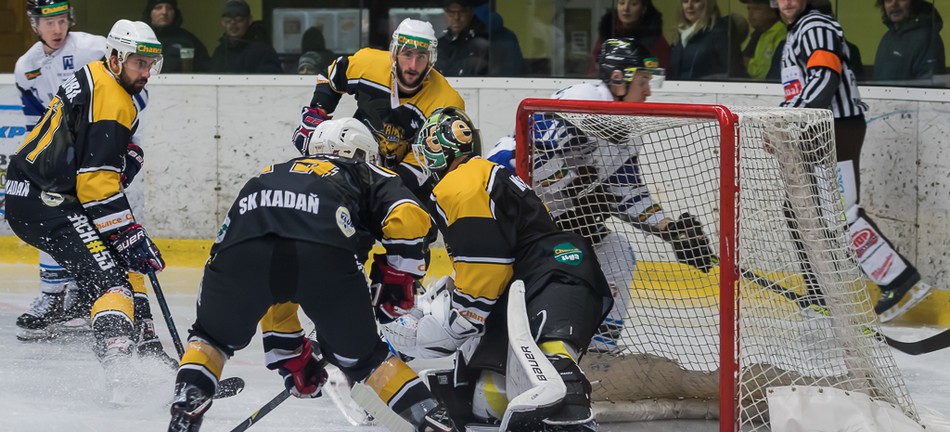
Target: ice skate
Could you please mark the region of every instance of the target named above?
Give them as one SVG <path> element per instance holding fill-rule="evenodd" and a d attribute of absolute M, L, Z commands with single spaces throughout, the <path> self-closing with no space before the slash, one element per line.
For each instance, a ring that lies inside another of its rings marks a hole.
<path fill-rule="evenodd" d="M 63 306 L 65 293 L 61 292 L 57 293 L 51 293 L 43 292 L 33 300 L 29 309 L 17 318 L 16 324 L 18 328 L 17 339 L 24 341 L 46 340 L 54 337 L 54 334 L 49 327 L 63 315 Z"/>
<path fill-rule="evenodd" d="M 170 408 L 171 416 L 171 420 L 168 428 L 168 432 L 197 432 L 203 420 L 203 415 L 212 404 L 212 399 L 211 395 L 197 387 L 188 383 L 181 382 L 176 384 L 175 395 Z"/>
<path fill-rule="evenodd" d="M 919 282 L 908 289 L 898 289 L 882 292 L 882 295 L 875 306 L 875 311 L 879 316 L 881 322 L 889 322 L 905 314 L 928 297 L 931 293 L 932 289 L 930 285 L 923 282 Z M 903 304 L 899 304 L 909 293 L 910 295 Z"/>
<path fill-rule="evenodd" d="M 140 358 L 148 358 L 158 360 L 167 365 L 176 371 L 180 362 L 166 353 L 159 338 L 155 332 L 153 319 L 148 318 L 136 320 L 135 324 L 137 331 L 137 337 L 135 351 L 136 355 Z"/>

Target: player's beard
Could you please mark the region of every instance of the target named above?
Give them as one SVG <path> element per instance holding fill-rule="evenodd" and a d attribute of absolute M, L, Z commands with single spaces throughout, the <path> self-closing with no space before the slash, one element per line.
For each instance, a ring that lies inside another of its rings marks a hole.
<path fill-rule="evenodd" d="M 139 94 L 147 83 L 147 78 L 141 78 L 137 80 L 134 80 L 126 75 L 126 71 L 122 70 L 118 77 L 118 83 L 131 95 Z"/>
<path fill-rule="evenodd" d="M 400 85 L 401 90 L 408 92 L 413 92 L 418 90 L 427 74 L 423 72 L 418 75 L 417 79 L 412 82 L 407 81 L 404 77 L 403 70 L 397 64 L 397 70 L 396 75 Z"/>

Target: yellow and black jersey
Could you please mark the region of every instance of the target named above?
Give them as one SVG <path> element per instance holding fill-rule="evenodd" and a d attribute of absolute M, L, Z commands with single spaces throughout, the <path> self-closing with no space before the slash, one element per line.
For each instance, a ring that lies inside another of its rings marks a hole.
<path fill-rule="evenodd" d="M 11 159 L 9 176 L 30 183 L 29 189 L 77 198 L 100 232 L 105 234 L 136 222 L 120 182 L 128 144 L 138 124 L 138 111 L 131 96 L 118 82 L 100 60 L 88 64 L 63 83 L 47 107 L 43 116 Z"/>
<path fill-rule="evenodd" d="M 269 166 L 245 184 L 228 213 L 211 250 L 212 255 L 231 246 L 250 239 L 271 235 L 333 246 L 350 252 L 364 261 L 375 241 L 379 240 L 386 249 L 390 265 L 420 278 L 425 273 L 428 245 L 425 239 L 434 228 L 427 212 L 411 192 L 403 186 L 397 175 L 391 171 L 356 160 L 329 155 L 317 155 L 297 158 L 284 163 Z"/>
<path fill-rule="evenodd" d="M 380 147 L 380 152 L 388 159 L 384 163 L 390 168 L 403 161 L 415 166 L 419 165 L 410 149 L 411 141 L 427 118 L 437 109 L 452 106 L 465 110 L 464 103 L 459 94 L 437 70 L 431 70 L 425 79 L 421 89 L 411 96 L 397 94 L 393 76 L 389 52 L 377 49 L 363 48 L 351 56 L 339 57 L 329 67 L 325 75 L 319 77 L 310 106 L 318 106 L 330 113 L 334 112 L 343 94 L 355 95 L 357 107 L 354 117 L 364 122 L 373 132 Z"/>
<path fill-rule="evenodd" d="M 582 236 L 559 229 L 552 220 L 544 205 L 531 189 L 518 177 L 503 167 L 476 156 L 464 162 L 445 176 L 434 188 L 431 199 L 432 213 L 443 235 L 454 265 L 456 290 L 453 294 L 452 306 L 481 330 L 496 301 L 505 291 L 513 278 L 525 280 L 526 286 L 533 286 L 532 281 L 556 272 L 571 276 L 597 292 L 609 296 L 609 289 L 589 244 Z"/>

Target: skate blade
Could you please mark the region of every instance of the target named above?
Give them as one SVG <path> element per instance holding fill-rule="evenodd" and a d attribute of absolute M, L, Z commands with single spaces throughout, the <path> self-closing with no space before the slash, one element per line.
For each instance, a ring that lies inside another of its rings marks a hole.
<path fill-rule="evenodd" d="M 889 322 L 900 317 L 908 312 L 928 297 L 932 292 L 932 287 L 928 284 L 920 282 L 910 289 L 905 295 L 901 302 L 889 309 L 883 312 L 879 315 L 879 319 L 883 323 Z"/>
<path fill-rule="evenodd" d="M 31 329 L 18 328 L 18 331 L 16 335 L 17 340 L 25 342 L 40 342 L 49 341 L 55 339 L 56 337 L 55 333 L 50 332 L 48 328 L 46 329 L 31 330 Z"/>

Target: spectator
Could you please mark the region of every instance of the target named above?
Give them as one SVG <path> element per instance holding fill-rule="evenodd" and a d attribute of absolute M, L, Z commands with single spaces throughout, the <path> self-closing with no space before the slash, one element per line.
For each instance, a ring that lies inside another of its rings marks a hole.
<path fill-rule="evenodd" d="M 495 14 L 489 15 L 486 4 L 482 14 L 483 18 L 492 23 L 491 27 L 475 16 L 474 0 L 445 0 L 443 4 L 448 26 L 443 35 L 438 40 L 438 60 L 435 66 L 438 71 L 447 76 L 519 76 L 524 74 L 524 62 L 516 38 L 512 32 L 502 26 L 501 16 Z"/>
<path fill-rule="evenodd" d="M 220 43 L 212 55 L 210 71 L 220 73 L 240 73 L 247 74 L 264 73 L 277 74 L 282 73 L 281 63 L 275 50 L 266 42 L 261 40 L 263 32 L 251 30 L 252 20 L 249 5 L 243 0 L 228 0 L 223 9 L 221 22 L 225 32 L 220 39 Z"/>
<path fill-rule="evenodd" d="M 301 75 L 315 75 L 323 71 L 325 71 L 332 59 L 327 59 L 319 53 L 312 51 L 308 51 L 300 55 L 298 62 L 297 73 Z"/>
<path fill-rule="evenodd" d="M 667 67 L 670 63 L 671 48 L 668 42 L 662 35 L 662 15 L 653 5 L 651 0 L 618 0 L 617 4 L 615 9 L 604 14 L 601 18 L 598 28 L 599 37 L 594 46 L 590 67 L 590 76 L 596 76 L 598 72 L 598 61 L 604 40 L 612 38 L 633 38 L 648 48 L 649 52 L 658 59 L 661 67 Z"/>
<path fill-rule="evenodd" d="M 721 17 L 718 7 L 715 0 L 681 0 L 681 5 L 675 41 L 671 51 L 670 78 L 678 80 L 706 80 L 723 79 L 729 76 L 745 76 L 739 45 L 741 26 L 730 17 Z"/>
<path fill-rule="evenodd" d="M 888 30 L 882 38 L 878 47 L 873 70 L 873 80 L 882 81 L 930 80 L 935 74 L 945 74 L 945 57 L 944 46 L 939 34 L 942 28 L 942 19 L 933 4 L 920 0 L 877 0 L 876 5 L 881 8 L 883 21 Z"/>
<path fill-rule="evenodd" d="M 770 0 L 739 0 L 743 3 L 747 4 L 748 20 L 752 29 L 752 33 L 742 52 L 746 70 L 750 78 L 757 80 L 765 80 L 774 59 L 780 57 L 779 47 L 785 39 L 787 32 L 786 26 L 781 20 L 777 9 L 772 7 Z"/>
<path fill-rule="evenodd" d="M 298 64 L 298 73 L 305 74 L 299 70 L 305 65 L 315 64 L 315 70 L 311 73 L 306 74 L 316 74 L 325 71 L 330 64 L 338 55 L 326 49 L 326 44 L 322 27 L 311 27 L 304 32 L 301 41 L 301 50 L 302 54 Z"/>
<path fill-rule="evenodd" d="M 475 17 L 487 30 L 492 47 L 491 49 L 492 57 L 496 59 L 502 59 L 502 61 L 496 60 L 490 63 L 489 70 L 489 76 L 500 76 L 519 77 L 525 74 L 525 63 L 518 39 L 514 32 L 504 26 L 503 18 L 497 13 L 490 9 L 490 3 L 486 2 L 478 6 L 474 7 Z"/>
<path fill-rule="evenodd" d="M 146 7 L 143 12 L 143 19 L 154 31 L 159 40 L 163 45 L 163 73 L 200 72 L 206 71 L 210 60 L 207 49 L 203 43 L 192 33 L 182 28 L 183 16 L 177 4 L 177 0 L 148 0 Z"/>

